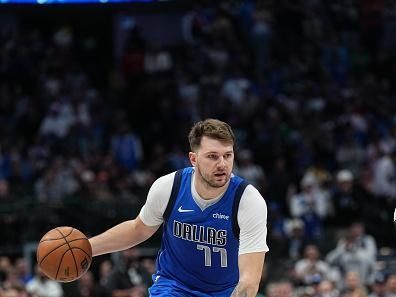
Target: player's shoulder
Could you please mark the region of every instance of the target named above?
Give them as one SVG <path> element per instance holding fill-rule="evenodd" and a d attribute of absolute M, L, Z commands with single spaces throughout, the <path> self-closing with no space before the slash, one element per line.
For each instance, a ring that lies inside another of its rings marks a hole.
<path fill-rule="evenodd" d="M 243 196 L 249 196 L 258 197 L 262 199 L 263 199 L 263 197 L 259 191 L 255 186 L 251 184 L 247 184 L 247 185 L 244 192 L 243 191 Z"/>
<path fill-rule="evenodd" d="M 186 173 L 188 174 L 192 174 L 193 170 L 193 168 L 191 167 L 185 167 L 187 168 L 182 168 L 176 171 L 174 171 L 168 174 L 158 177 L 154 182 L 151 187 L 152 189 L 154 188 L 155 189 L 159 188 L 161 189 L 170 187 L 171 188 L 172 188 L 175 178 L 175 176 L 178 171 L 182 172 L 182 174 Z"/>
<path fill-rule="evenodd" d="M 248 184 L 245 189 L 242 195 L 241 199 L 241 203 L 243 202 L 250 203 L 254 202 L 255 203 L 261 203 L 265 204 L 265 202 L 264 198 L 256 187 L 251 184 Z"/>
<path fill-rule="evenodd" d="M 153 187 L 163 187 L 172 186 L 175 177 L 176 171 L 175 171 L 168 174 L 158 177 L 154 182 L 152 186 Z"/>

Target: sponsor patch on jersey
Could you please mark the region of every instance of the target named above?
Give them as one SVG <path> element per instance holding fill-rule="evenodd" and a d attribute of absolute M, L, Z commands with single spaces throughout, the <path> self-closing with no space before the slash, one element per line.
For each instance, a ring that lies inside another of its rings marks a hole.
<path fill-rule="evenodd" d="M 212 215 L 214 217 L 212 218 L 219 219 L 229 220 L 229 215 L 225 215 L 220 213 L 215 213 Z"/>

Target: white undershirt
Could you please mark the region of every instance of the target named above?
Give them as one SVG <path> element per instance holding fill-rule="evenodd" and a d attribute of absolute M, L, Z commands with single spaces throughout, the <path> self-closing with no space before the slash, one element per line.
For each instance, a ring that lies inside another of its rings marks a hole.
<path fill-rule="evenodd" d="M 218 202 L 222 197 L 224 195 L 225 191 L 219 195 L 219 196 L 212 199 L 203 199 L 198 193 L 194 185 L 195 181 L 195 174 L 193 174 L 191 180 L 191 188 L 192 196 L 197 205 L 199 206 L 202 211 Z"/>
<path fill-rule="evenodd" d="M 265 252 L 269 250 L 266 242 L 267 232 L 267 207 L 265 201 L 257 189 L 253 185 L 248 185 L 242 195 L 239 207 L 237 218 L 240 231 L 240 237 L 239 254 L 243 254 L 257 252 Z M 143 223 L 149 226 L 156 226 L 162 224 L 164 220 L 163 215 L 169 200 L 174 179 L 175 173 L 174 172 L 157 179 L 150 188 L 145 205 L 141 209 L 139 216 Z M 202 199 L 197 192 L 192 181 L 191 190 L 192 188 L 192 195 L 198 206 L 202 209 L 204 209 L 220 200 L 223 194 L 214 199 L 208 200 Z"/>

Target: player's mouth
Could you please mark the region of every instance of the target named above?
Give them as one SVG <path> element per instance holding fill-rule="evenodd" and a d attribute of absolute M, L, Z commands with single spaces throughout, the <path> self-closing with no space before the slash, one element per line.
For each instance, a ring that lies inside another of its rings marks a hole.
<path fill-rule="evenodd" d="M 225 171 L 224 173 L 217 173 L 213 174 L 216 176 L 214 177 L 221 178 L 226 176 L 226 175 Z"/>

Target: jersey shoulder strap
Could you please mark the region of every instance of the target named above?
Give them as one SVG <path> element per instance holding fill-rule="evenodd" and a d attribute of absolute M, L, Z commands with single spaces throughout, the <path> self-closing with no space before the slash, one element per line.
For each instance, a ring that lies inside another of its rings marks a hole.
<path fill-rule="evenodd" d="M 240 201 L 245 188 L 250 184 L 244 180 L 238 185 L 238 187 L 236 190 L 233 203 L 232 214 L 232 226 L 235 237 L 239 239 L 240 230 L 237 218 Z"/>
<path fill-rule="evenodd" d="M 166 221 L 167 221 L 174 206 L 177 196 L 179 192 L 179 187 L 180 189 L 182 175 L 183 169 L 180 169 L 176 171 L 170 196 L 170 198 L 166 208 L 163 217 L 165 222 Z"/>

